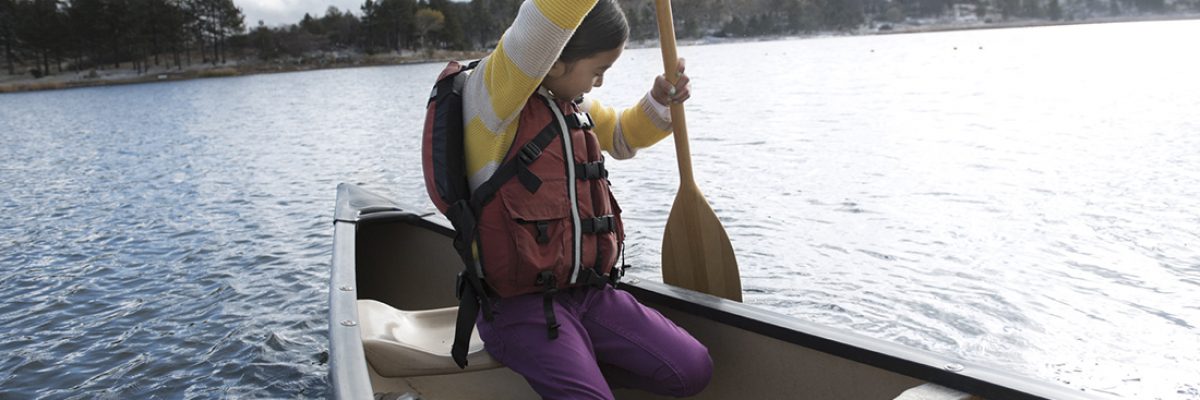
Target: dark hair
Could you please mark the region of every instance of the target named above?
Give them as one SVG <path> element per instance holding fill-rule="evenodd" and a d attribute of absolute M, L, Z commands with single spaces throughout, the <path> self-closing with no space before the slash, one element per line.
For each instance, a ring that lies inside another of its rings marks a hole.
<path fill-rule="evenodd" d="M 629 37 L 629 27 L 625 15 L 615 0 L 599 0 L 598 2 L 583 20 L 560 54 L 559 61 L 570 62 L 589 57 L 597 53 L 612 50 L 622 46 Z"/>

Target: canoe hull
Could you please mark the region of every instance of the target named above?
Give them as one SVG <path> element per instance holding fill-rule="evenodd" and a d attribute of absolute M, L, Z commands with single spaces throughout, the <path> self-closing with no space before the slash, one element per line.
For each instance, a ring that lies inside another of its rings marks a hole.
<path fill-rule="evenodd" d="M 707 346 L 714 361 L 714 379 L 696 399 L 756 398 L 761 399 L 892 399 L 909 389 L 929 382 L 989 399 L 1096 398 L 1065 387 L 1016 376 L 1006 372 L 816 324 L 712 296 L 651 281 L 629 279 L 620 285 L 646 305 L 661 311 Z M 340 185 L 335 218 L 335 244 L 330 286 L 330 373 L 335 399 L 369 399 L 375 392 L 420 393 L 430 398 L 538 399 L 522 378 L 505 368 L 449 375 L 399 378 L 380 376 L 365 358 L 359 328 L 356 301 L 370 298 L 403 310 L 424 310 L 458 305 L 452 287 L 461 264 L 452 246 L 453 230 L 443 218 L 431 212 L 416 212 L 351 185 Z M 639 391 L 617 390 L 620 399 L 652 399 L 663 398 Z"/>

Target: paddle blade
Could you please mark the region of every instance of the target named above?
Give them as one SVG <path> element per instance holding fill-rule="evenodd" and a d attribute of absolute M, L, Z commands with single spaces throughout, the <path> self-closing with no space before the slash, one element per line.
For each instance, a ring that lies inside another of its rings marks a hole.
<path fill-rule="evenodd" d="M 721 223 L 697 187 L 686 184 L 677 194 L 667 222 L 663 240 L 662 257 L 664 283 L 715 295 L 735 301 L 742 301 L 740 278 L 735 256 L 729 239 Z"/>

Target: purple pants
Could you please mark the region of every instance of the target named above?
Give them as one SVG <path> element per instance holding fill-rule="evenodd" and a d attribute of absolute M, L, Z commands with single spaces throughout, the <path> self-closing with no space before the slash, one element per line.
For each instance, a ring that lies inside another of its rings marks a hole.
<path fill-rule="evenodd" d="M 616 386 L 640 389 L 659 394 L 681 397 L 699 393 L 708 383 L 712 374 L 712 362 L 707 349 L 689 334 L 656 311 L 642 305 L 628 292 L 605 286 L 601 288 L 581 287 L 559 291 L 554 300 L 554 313 L 560 326 L 558 338 L 548 339 L 542 294 L 536 293 L 497 300 L 493 304 L 494 320 L 489 322 L 480 317 L 476 323 L 487 351 L 496 359 L 525 378 L 535 391 L 545 399 L 614 399 L 606 377 Z"/>

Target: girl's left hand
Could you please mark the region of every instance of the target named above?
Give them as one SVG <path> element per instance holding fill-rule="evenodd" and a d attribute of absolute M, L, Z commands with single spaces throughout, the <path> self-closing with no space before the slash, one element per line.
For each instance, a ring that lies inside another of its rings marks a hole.
<path fill-rule="evenodd" d="M 677 65 L 677 75 L 678 79 L 674 85 L 671 85 L 664 75 L 657 76 L 650 94 L 656 101 L 663 105 L 668 105 L 672 103 L 682 103 L 690 98 L 690 79 L 685 73 L 685 60 L 679 57 Z"/>

